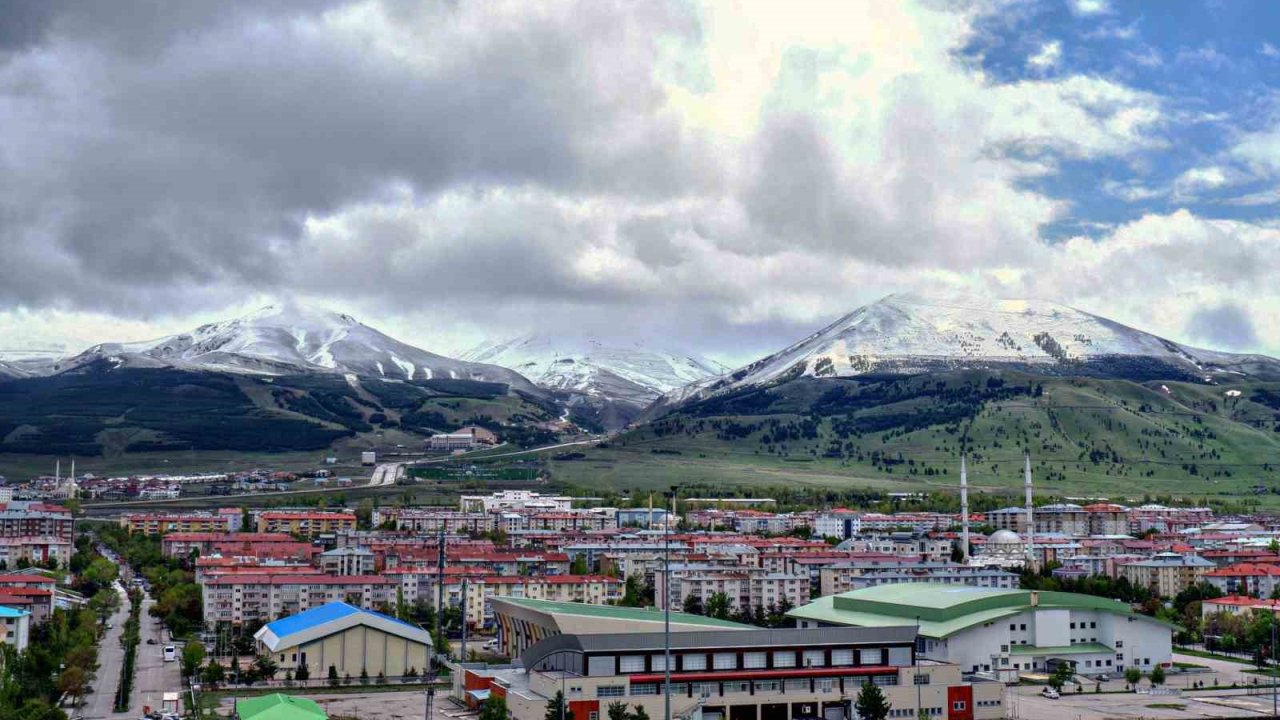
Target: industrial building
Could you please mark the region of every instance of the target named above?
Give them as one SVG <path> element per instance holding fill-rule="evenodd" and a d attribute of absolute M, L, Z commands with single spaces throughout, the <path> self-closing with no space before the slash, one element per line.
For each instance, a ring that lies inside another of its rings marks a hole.
<path fill-rule="evenodd" d="M 369 676 L 402 677 L 410 668 L 420 672 L 427 668 L 432 641 L 428 631 L 395 618 L 340 602 L 335 602 L 269 623 L 254 635 L 260 653 L 271 657 L 284 670 L 306 666 L 311 677 L 324 678 L 332 666 L 340 676 L 358 677 L 363 671 Z"/>
<path fill-rule="evenodd" d="M 920 650 L 924 657 L 958 665 L 966 672 L 994 673 L 1009 681 L 1021 673 L 1046 671 L 1052 659 L 1075 662 L 1079 674 L 1090 675 L 1115 672 L 1134 666 L 1144 671 L 1171 661 L 1173 627 L 1151 617 L 1135 613 L 1127 604 L 1109 599 L 1072 593 L 988 589 L 976 587 L 925 583 L 870 587 L 820 599 L 789 612 L 800 628 L 826 628 L 843 626 L 882 627 L 907 624 L 919 626 Z"/>
<path fill-rule="evenodd" d="M 918 660 L 914 654 L 915 627 L 899 627 L 861 628 L 710 630 L 670 633 L 671 717 L 686 720 L 790 720 L 794 718 L 849 719 L 860 689 L 869 682 L 880 687 L 891 707 L 890 717 L 947 720 L 992 720 L 1003 716 L 1003 686 L 995 681 L 966 681 L 956 665 Z M 474 700 L 493 693 L 503 697 L 513 720 L 542 720 L 550 698 L 563 691 L 575 719 L 602 720 L 613 702 L 642 707 L 651 718 L 666 717 L 664 691 L 668 652 L 663 632 L 641 631 L 588 634 L 564 634 L 548 637 L 521 652 L 519 667 L 502 670 L 465 670 L 455 681 L 455 693 Z"/>

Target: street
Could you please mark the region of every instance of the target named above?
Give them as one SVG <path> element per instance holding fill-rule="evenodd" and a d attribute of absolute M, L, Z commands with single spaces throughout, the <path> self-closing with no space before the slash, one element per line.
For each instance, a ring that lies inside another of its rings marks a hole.
<path fill-rule="evenodd" d="M 95 692 L 87 696 L 85 706 L 81 708 L 81 712 L 86 720 L 96 720 L 113 716 L 114 697 L 118 687 L 120 667 L 123 659 L 123 649 L 120 644 L 124 624 L 128 616 L 128 600 L 122 585 L 118 581 L 113 585 L 121 599 L 119 606 L 109 621 L 112 626 L 99 641 L 98 663 L 99 667 L 94 680 L 91 684 Z"/>
<path fill-rule="evenodd" d="M 141 640 L 137 651 L 134 680 L 129 708 L 125 713 L 114 713 L 114 699 L 119 683 L 123 652 L 120 641 L 128 614 L 129 603 L 123 587 L 117 582 L 115 586 L 122 602 L 110 621 L 112 628 L 106 632 L 99 645 L 99 669 L 93 685 L 95 692 L 88 696 L 86 705 L 80 709 L 85 720 L 115 720 L 141 717 L 144 707 L 159 710 L 164 692 L 181 691 L 180 662 L 163 662 L 163 648 L 165 641 L 162 624 L 148 615 L 149 611 L 154 602 L 149 595 L 144 595 L 141 613 Z M 154 640 L 156 644 L 146 644 L 149 638 Z"/>

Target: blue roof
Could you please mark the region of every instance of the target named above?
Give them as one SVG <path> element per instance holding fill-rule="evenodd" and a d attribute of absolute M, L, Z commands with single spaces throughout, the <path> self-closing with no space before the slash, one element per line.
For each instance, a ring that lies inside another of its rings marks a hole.
<path fill-rule="evenodd" d="M 23 616 L 28 614 L 25 610 L 20 610 L 5 606 L 0 606 L 0 617 L 9 618 L 14 618 Z"/>
<path fill-rule="evenodd" d="M 416 630 L 422 630 L 418 626 L 384 614 L 362 609 L 344 602 L 334 602 L 268 623 L 266 627 L 279 639 L 354 614 L 362 614 L 383 618 Z"/>

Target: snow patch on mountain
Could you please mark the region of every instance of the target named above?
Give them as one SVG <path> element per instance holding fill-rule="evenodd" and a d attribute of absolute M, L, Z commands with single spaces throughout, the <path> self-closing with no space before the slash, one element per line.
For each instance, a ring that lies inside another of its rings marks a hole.
<path fill-rule="evenodd" d="M 789 347 L 736 370 L 724 378 L 703 380 L 665 395 L 664 404 L 742 387 L 765 385 L 800 377 L 847 377 L 873 373 L 907 373 L 966 368 L 1016 367 L 1069 374 L 1091 362 L 1125 359 L 1155 361 L 1202 378 L 1220 372 L 1243 372 L 1261 369 L 1272 375 L 1280 368 L 1280 361 L 1256 355 L 1237 355 L 1193 348 L 1055 302 L 1021 299 L 989 299 L 966 296 L 929 297 L 916 294 L 896 294 L 860 308 Z"/>
<path fill-rule="evenodd" d="M 649 347 L 641 341 L 611 345 L 595 338 L 564 338 L 530 334 L 499 342 L 483 343 L 461 354 L 462 359 L 500 365 L 518 372 L 543 388 L 583 395 L 590 399 L 623 402 L 638 406 L 646 405 L 664 393 L 725 371 L 725 367 L 711 360 L 694 355 Z"/>
<path fill-rule="evenodd" d="M 503 383 L 518 389 L 533 390 L 530 381 L 506 368 L 445 357 L 405 344 L 357 321 L 349 315 L 297 305 L 272 305 L 235 319 L 203 325 L 191 331 L 146 342 L 100 344 L 74 357 L 52 363 L 47 372 L 64 372 L 104 358 L 112 358 L 121 367 L 169 367 L 266 375 L 325 373 L 405 379 L 427 379 L 445 374 L 451 377 Z"/>

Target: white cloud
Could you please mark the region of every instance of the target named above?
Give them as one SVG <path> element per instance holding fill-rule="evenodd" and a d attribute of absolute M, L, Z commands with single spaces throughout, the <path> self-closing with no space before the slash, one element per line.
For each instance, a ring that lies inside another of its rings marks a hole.
<path fill-rule="evenodd" d="M 1237 179 L 1232 171 L 1216 165 L 1191 168 L 1183 172 L 1174 180 L 1173 188 L 1176 197 L 1193 197 L 1202 192 L 1216 190 L 1233 183 Z"/>
<path fill-rule="evenodd" d="M 1263 42 L 1259 49 L 1259 53 L 1270 58 L 1280 58 L 1280 49 L 1268 42 Z"/>
<path fill-rule="evenodd" d="M 1057 67 L 1061 61 L 1062 55 L 1062 46 L 1060 41 L 1054 40 L 1042 44 L 1038 51 L 1029 57 L 1027 62 L 1030 67 L 1041 72 L 1046 72 Z"/>
<path fill-rule="evenodd" d="M 1112 9 L 1108 0 L 1069 0 L 1069 6 L 1076 15 L 1087 16 L 1103 15 L 1111 13 Z"/>
<path fill-rule="evenodd" d="M 1170 192 L 1166 189 L 1151 187 L 1136 181 L 1129 181 L 1123 182 L 1112 180 L 1105 180 L 1102 186 L 1103 191 L 1109 195 L 1116 197 L 1130 203 L 1143 202 L 1167 196 Z"/>

